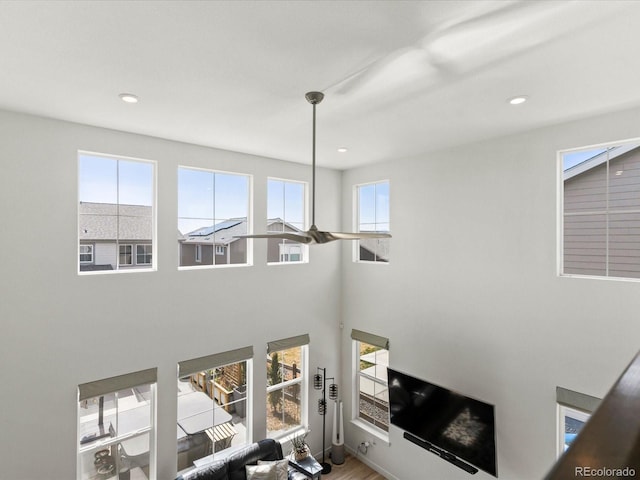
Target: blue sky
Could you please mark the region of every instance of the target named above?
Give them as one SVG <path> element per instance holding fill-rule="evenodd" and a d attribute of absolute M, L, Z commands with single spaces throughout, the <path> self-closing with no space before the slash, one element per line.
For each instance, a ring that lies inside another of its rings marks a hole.
<path fill-rule="evenodd" d="M 151 206 L 153 202 L 153 172 L 154 164 L 149 162 L 132 161 L 87 155 L 81 155 L 79 159 L 79 202 L 114 203 Z"/>
<path fill-rule="evenodd" d="M 564 171 L 595 156 L 607 150 L 604 148 L 598 148 L 596 149 L 584 150 L 564 153 L 562 156 L 563 164 L 563 171 Z"/>
<path fill-rule="evenodd" d="M 389 231 L 389 182 L 382 182 L 368 185 L 363 185 L 359 187 L 359 197 L 358 201 L 360 210 L 359 229 L 363 231 Z"/>
<path fill-rule="evenodd" d="M 248 217 L 249 208 L 248 202 L 250 183 L 248 175 L 215 172 L 192 168 L 179 167 L 178 172 L 178 229 L 184 234 L 232 218 Z M 79 200 L 83 202 L 114 203 L 151 206 L 153 202 L 154 163 L 111 158 L 82 154 L 79 159 Z M 305 183 L 268 178 L 267 218 L 281 218 L 300 229 L 305 229 Z M 374 184 L 364 185 L 359 188 L 360 230 L 389 230 L 389 182 Z M 256 231 L 265 230 L 256 223 Z"/>

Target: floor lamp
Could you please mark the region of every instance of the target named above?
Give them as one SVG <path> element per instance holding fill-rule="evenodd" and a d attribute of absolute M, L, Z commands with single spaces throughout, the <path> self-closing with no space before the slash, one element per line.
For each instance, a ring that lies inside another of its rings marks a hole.
<path fill-rule="evenodd" d="M 327 474 L 331 472 L 331 465 L 325 461 L 325 442 L 326 414 L 327 410 L 326 389 L 327 380 L 335 380 L 334 377 L 326 378 L 326 368 L 317 367 L 317 372 L 314 376 L 314 388 L 317 390 L 322 390 L 322 397 L 318 401 L 318 412 L 323 418 L 322 449 L 322 460 L 321 464 L 322 468 L 322 474 Z M 332 400 L 337 400 L 338 396 L 338 385 L 332 382 L 329 386 L 329 398 Z"/>

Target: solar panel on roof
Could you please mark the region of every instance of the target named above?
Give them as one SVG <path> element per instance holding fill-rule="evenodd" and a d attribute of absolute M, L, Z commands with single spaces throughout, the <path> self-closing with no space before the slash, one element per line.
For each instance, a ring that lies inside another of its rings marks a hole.
<path fill-rule="evenodd" d="M 239 225 L 243 221 L 239 220 L 229 220 L 218 223 L 212 226 L 203 227 L 187 234 L 190 236 L 207 236 L 213 233 Z"/>

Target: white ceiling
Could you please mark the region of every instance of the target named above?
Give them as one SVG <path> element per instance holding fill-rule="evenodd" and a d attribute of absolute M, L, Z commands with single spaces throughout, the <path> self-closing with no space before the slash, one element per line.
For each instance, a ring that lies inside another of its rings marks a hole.
<path fill-rule="evenodd" d="M 485 139 L 605 112 L 640 105 L 640 2 L 590 1 L 309 1 L 140 1 L 0 2 L 0 108 L 310 164 L 311 150 L 311 108 L 304 98 L 306 91 L 321 90 L 327 95 L 318 108 L 318 165 L 342 169 L 410 156 L 452 145 Z M 529 102 L 514 108 L 505 100 L 520 93 L 530 96 Z M 141 97 L 137 105 L 124 104 L 117 96 L 128 91 Z M 347 154 L 336 153 L 341 145 L 350 148 Z"/>

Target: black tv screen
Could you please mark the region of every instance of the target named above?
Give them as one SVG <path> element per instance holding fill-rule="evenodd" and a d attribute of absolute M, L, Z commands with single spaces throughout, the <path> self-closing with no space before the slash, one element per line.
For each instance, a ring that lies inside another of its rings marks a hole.
<path fill-rule="evenodd" d="M 390 423 L 419 438 L 463 460 L 492 475 L 497 476 L 496 461 L 495 426 L 494 406 L 465 396 L 434 384 L 388 368 L 388 379 L 390 410 Z"/>

